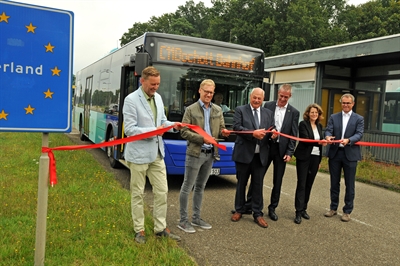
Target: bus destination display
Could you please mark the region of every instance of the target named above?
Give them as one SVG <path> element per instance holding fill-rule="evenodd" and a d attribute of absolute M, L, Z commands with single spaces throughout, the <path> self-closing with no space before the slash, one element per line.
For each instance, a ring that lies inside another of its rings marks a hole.
<path fill-rule="evenodd" d="M 165 61 L 191 64 L 200 65 L 204 65 L 233 70 L 233 69 L 249 72 L 254 72 L 257 58 L 260 54 L 249 52 L 246 53 L 242 51 L 224 48 L 215 47 L 204 45 L 200 46 L 185 44 L 178 44 L 162 42 L 158 42 L 158 46 L 157 61 L 161 62 Z"/>

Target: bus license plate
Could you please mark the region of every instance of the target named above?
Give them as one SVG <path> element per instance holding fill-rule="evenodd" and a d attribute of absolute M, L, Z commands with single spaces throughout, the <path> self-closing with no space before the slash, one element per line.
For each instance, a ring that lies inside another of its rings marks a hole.
<path fill-rule="evenodd" d="M 219 175 L 220 173 L 220 169 L 218 168 L 212 168 L 211 171 L 210 175 Z"/>

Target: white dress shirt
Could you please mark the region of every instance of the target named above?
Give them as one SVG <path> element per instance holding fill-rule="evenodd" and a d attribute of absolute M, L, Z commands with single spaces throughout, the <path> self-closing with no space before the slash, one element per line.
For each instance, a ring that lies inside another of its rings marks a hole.
<path fill-rule="evenodd" d="M 341 139 L 344 139 L 344 136 L 347 125 L 349 120 L 352 113 L 352 110 L 351 110 L 347 113 L 346 113 L 342 111 L 342 134 Z M 339 146 L 340 147 L 344 147 L 341 143 Z"/>

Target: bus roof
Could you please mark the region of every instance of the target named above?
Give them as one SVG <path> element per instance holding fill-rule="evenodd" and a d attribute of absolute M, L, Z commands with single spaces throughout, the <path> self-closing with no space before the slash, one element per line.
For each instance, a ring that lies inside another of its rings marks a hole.
<path fill-rule="evenodd" d="M 196 37 L 179 35 L 163 33 L 155 32 L 146 32 L 141 36 L 131 41 L 120 48 L 111 50 L 108 54 L 89 64 L 85 67 L 76 71 L 76 73 L 78 76 L 80 71 L 89 67 L 99 61 L 115 53 L 121 52 L 121 50 L 126 50 L 123 52 L 126 56 L 135 53 L 136 46 L 143 45 L 146 41 L 146 37 L 158 37 L 162 38 L 195 43 L 216 46 L 233 49 L 237 49 L 243 51 L 259 53 L 264 53 L 262 49 L 236 44 L 202 38 L 198 38 Z"/>
<path fill-rule="evenodd" d="M 376 38 L 343 44 L 303 51 L 276 56 L 266 57 L 264 61 L 264 67 L 267 72 L 269 70 L 267 69 L 289 66 L 299 65 L 329 61 L 341 60 L 355 58 L 360 58 L 365 57 L 365 60 L 371 60 L 375 56 L 379 56 L 380 60 L 388 60 L 388 62 L 393 61 L 398 63 L 400 56 L 400 34 L 393 35 Z M 348 60 L 348 65 L 351 65 L 352 61 Z"/>
<path fill-rule="evenodd" d="M 247 46 L 231 43 L 220 41 L 208 39 L 189 36 L 170 34 L 166 33 L 152 32 L 146 32 L 140 37 L 128 43 L 122 47 L 121 48 L 128 45 L 133 42 L 135 42 L 142 37 L 144 41 L 147 37 L 158 37 L 176 40 L 183 41 L 191 42 L 195 43 L 212 45 L 215 46 L 219 46 L 234 49 L 239 49 L 243 50 L 263 53 L 263 50 L 258 48 Z"/>

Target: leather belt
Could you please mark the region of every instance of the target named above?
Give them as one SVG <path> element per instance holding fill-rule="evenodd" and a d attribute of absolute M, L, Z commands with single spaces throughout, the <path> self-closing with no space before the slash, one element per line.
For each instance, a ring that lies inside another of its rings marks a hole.
<path fill-rule="evenodd" d="M 201 149 L 202 154 L 203 153 L 207 153 L 206 154 L 212 153 L 213 150 L 211 149 Z"/>

